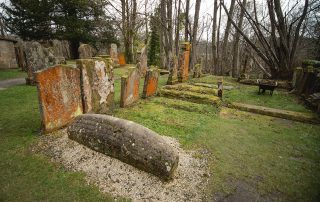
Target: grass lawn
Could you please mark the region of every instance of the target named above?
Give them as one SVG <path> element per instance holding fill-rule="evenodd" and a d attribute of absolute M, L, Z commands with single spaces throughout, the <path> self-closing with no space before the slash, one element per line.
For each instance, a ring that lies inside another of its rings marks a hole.
<path fill-rule="evenodd" d="M 212 106 L 193 103 L 159 97 L 141 100 L 132 107 L 123 109 L 119 108 L 120 92 L 120 80 L 116 80 L 115 88 L 116 92 L 115 100 L 117 105 L 114 115 L 137 122 L 163 135 L 174 137 L 180 141 L 184 149 L 200 149 L 209 153 L 210 185 L 207 189 L 207 194 L 213 196 L 229 196 L 235 193 L 240 184 L 244 184 L 257 193 L 264 199 L 277 199 L 285 201 L 317 201 L 320 196 L 320 126 L 295 122 L 223 108 L 218 109 Z M 47 157 L 32 152 L 29 146 L 37 141 L 40 123 L 36 87 L 18 86 L 0 91 L 0 201 L 94 201 L 111 200 L 110 196 L 102 195 L 96 187 L 86 184 L 83 173 L 75 172 L 69 172 L 62 167 L 49 161 Z M 254 92 L 258 90 L 250 86 L 238 85 L 226 79 L 237 88 L 233 91 L 225 91 L 225 101 L 242 101 L 247 103 L 274 106 L 281 106 L 298 111 L 309 111 L 296 102 L 295 98 L 286 98 L 287 94 L 277 91 L 274 96 L 270 97 L 265 96 L 255 97 Z M 165 84 L 167 77 L 160 77 L 160 86 Z M 120 75 L 124 69 L 116 69 L 115 74 Z M 139 87 L 143 87 L 143 79 L 141 79 Z M 266 102 L 272 98 L 274 101 Z M 217 78 L 212 78 L 213 83 Z"/>
<path fill-rule="evenodd" d="M 25 78 L 27 75 L 27 73 L 22 71 L 19 69 L 8 69 L 4 70 L 0 70 L 0 80 L 4 80 L 18 78 Z"/>

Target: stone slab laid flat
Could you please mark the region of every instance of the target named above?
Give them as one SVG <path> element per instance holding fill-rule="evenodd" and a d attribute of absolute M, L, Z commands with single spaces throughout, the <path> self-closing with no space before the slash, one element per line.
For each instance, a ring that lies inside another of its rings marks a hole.
<path fill-rule="evenodd" d="M 198 86 L 200 87 L 211 88 L 218 89 L 217 83 L 216 85 L 212 84 L 204 83 L 190 83 L 190 85 Z M 231 90 L 235 88 L 232 86 L 225 86 L 224 84 L 223 89 L 224 90 Z"/>
<path fill-rule="evenodd" d="M 166 89 L 162 88 L 159 93 L 160 95 L 161 96 L 170 98 L 179 99 L 196 103 L 206 104 L 215 105 L 220 105 L 221 101 L 222 100 L 218 97 L 213 95 L 209 95 L 191 92 L 187 91 L 171 90 Z"/>
<path fill-rule="evenodd" d="M 198 86 L 190 85 L 186 84 L 182 83 L 184 84 L 169 85 L 162 87 L 165 89 L 171 90 L 184 91 L 188 91 L 203 94 L 213 95 L 217 96 L 218 95 L 218 91 L 217 89 L 209 88 Z"/>
<path fill-rule="evenodd" d="M 240 110 L 259 114 L 286 119 L 296 121 L 307 123 L 319 124 L 320 122 L 320 118 L 318 117 L 314 114 L 309 113 L 297 112 L 285 110 L 271 108 L 260 106 L 246 104 L 240 103 L 232 103 L 228 105 L 228 107 L 233 108 Z"/>

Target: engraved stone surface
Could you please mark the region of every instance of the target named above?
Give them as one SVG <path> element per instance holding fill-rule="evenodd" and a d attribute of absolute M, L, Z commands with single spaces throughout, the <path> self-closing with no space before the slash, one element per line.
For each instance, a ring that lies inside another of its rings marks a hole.
<path fill-rule="evenodd" d="M 123 107 L 130 105 L 139 99 L 139 89 L 140 75 L 137 68 L 133 67 L 132 67 L 128 69 L 128 74 L 121 77 L 121 93 L 120 106 Z"/>
<path fill-rule="evenodd" d="M 143 92 L 142 97 L 145 98 L 155 95 L 157 91 L 159 75 L 159 70 L 155 68 L 153 68 L 148 70 L 147 70 L 145 78 Z"/>

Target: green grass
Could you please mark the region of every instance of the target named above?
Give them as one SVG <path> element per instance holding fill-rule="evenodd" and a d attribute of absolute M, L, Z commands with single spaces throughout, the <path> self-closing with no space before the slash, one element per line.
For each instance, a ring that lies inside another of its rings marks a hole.
<path fill-rule="evenodd" d="M 218 193 L 233 194 L 237 181 L 243 181 L 250 184 L 262 197 L 274 195 L 281 201 L 317 201 L 320 196 L 320 133 L 320 126 L 300 123 L 248 113 L 226 108 L 216 108 L 212 106 L 158 97 L 142 100 L 128 108 L 119 108 L 120 94 L 120 80 L 116 80 L 115 89 L 115 99 L 117 106 L 113 115 L 137 122 L 163 135 L 174 137 L 178 139 L 184 149 L 201 150 L 206 149 L 209 153 L 208 165 L 211 172 L 207 194 L 214 195 Z M 16 86 L 0 92 L 0 201 L 92 201 L 113 200 L 110 196 L 101 194 L 95 186 L 87 185 L 83 173 L 66 171 L 61 165 L 51 163 L 48 157 L 30 152 L 30 146 L 38 141 L 38 136 L 40 123 L 36 87 Z M 255 97 L 256 87 L 242 85 L 238 88 L 236 83 L 231 79 L 226 78 L 224 82 L 229 82 L 237 88 L 231 92 L 225 91 L 225 100 L 249 102 L 264 105 L 270 100 L 269 106 L 281 106 L 296 110 L 305 111 L 304 107 L 300 105 L 292 98 L 287 98 L 286 94 L 279 91 L 272 97 L 267 96 Z M 168 76 L 161 76 L 159 86 L 163 86 L 166 82 Z M 206 82 L 216 82 L 217 78 L 212 76 L 212 79 L 206 78 Z M 143 78 L 140 82 L 140 93 L 142 92 Z"/>
<path fill-rule="evenodd" d="M 24 72 L 19 69 L 7 69 L 5 70 L 0 70 L 0 80 L 4 80 L 18 78 L 23 78 L 27 77 L 27 76 L 26 72 Z"/>
<path fill-rule="evenodd" d="M 229 91 L 224 89 L 223 96 L 223 100 L 226 102 L 238 102 L 242 103 L 262 106 L 274 108 L 279 109 L 295 111 L 300 112 L 310 112 L 310 110 L 303 106 L 300 102 L 296 95 L 290 94 L 286 91 L 281 89 L 276 89 L 273 94 L 273 96 L 270 96 L 269 93 L 258 95 L 258 86 L 254 86 L 241 84 L 235 81 L 237 80 L 228 77 L 223 77 L 224 85 L 230 85 L 234 87 L 234 89 Z M 217 84 L 217 81 L 222 77 L 210 76 L 195 79 L 191 79 L 191 82 L 201 82 L 206 83 Z"/>
<path fill-rule="evenodd" d="M 38 137 L 40 123 L 37 96 L 36 87 L 18 86 L 0 92 L 0 160 L 0 201 L 112 201 L 111 197 L 104 195 L 99 192 L 97 187 L 87 185 L 87 183 L 84 178 L 84 174 L 79 172 L 70 172 L 59 166 L 50 162 L 48 158 L 41 155 L 37 155 L 30 152 L 30 146 L 37 141 Z"/>

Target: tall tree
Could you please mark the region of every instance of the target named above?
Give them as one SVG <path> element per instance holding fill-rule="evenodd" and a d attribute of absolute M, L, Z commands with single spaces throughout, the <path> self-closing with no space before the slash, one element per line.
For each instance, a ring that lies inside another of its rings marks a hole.
<path fill-rule="evenodd" d="M 186 42 L 189 41 L 189 12 L 190 4 L 190 0 L 186 0 L 185 16 L 185 40 Z"/>
<path fill-rule="evenodd" d="M 213 68 L 214 68 L 211 72 L 211 73 L 215 73 L 214 71 L 217 67 L 218 63 L 217 52 L 217 22 L 218 4 L 218 0 L 214 0 L 213 15 L 212 24 L 213 22 L 212 29 L 212 50 Z"/>
<path fill-rule="evenodd" d="M 222 53 L 221 51 L 222 60 L 220 62 L 220 72 L 221 76 L 223 74 L 225 69 L 226 69 L 226 65 L 228 64 L 228 58 L 229 58 L 227 53 L 228 43 L 229 36 L 231 28 L 231 19 L 233 19 L 235 3 L 235 0 L 231 0 L 231 4 L 228 12 L 229 14 L 228 21 L 227 19 L 227 24 L 225 30 L 223 42 L 222 47 Z"/>
<path fill-rule="evenodd" d="M 194 69 L 194 66 L 196 62 L 196 56 L 197 38 L 198 26 L 199 16 L 201 1 L 202 0 L 196 0 L 195 9 L 194 22 L 193 27 L 192 40 L 191 51 L 190 64 L 192 69 Z"/>
<path fill-rule="evenodd" d="M 240 52 L 239 48 L 240 36 L 241 36 L 239 32 L 237 30 L 234 37 L 233 52 L 232 69 L 232 77 L 237 77 L 239 74 L 239 52 Z M 242 29 L 244 14 L 244 9 L 240 8 L 241 9 L 239 17 L 238 25 L 239 29 L 243 30 Z M 247 1 L 248 0 L 243 0 L 242 4 L 244 8 L 245 6 L 246 8 Z"/>
<path fill-rule="evenodd" d="M 244 40 L 248 43 L 260 58 L 266 63 L 270 70 L 273 78 L 282 78 L 286 79 L 290 77 L 292 73 L 294 58 L 301 35 L 302 25 L 308 12 L 309 5 L 309 1 L 305 0 L 303 6 L 292 17 L 295 10 L 295 5 L 284 14 L 281 5 L 280 0 L 268 0 L 267 3 L 268 6 L 269 20 L 270 27 L 265 27 L 253 16 L 246 9 L 241 2 L 239 2 L 240 6 L 245 10 L 245 16 L 255 33 L 259 42 L 258 44 L 252 42 L 250 38 L 243 32 L 233 20 L 224 4 L 223 7 L 227 14 L 232 24 L 242 36 Z"/>

